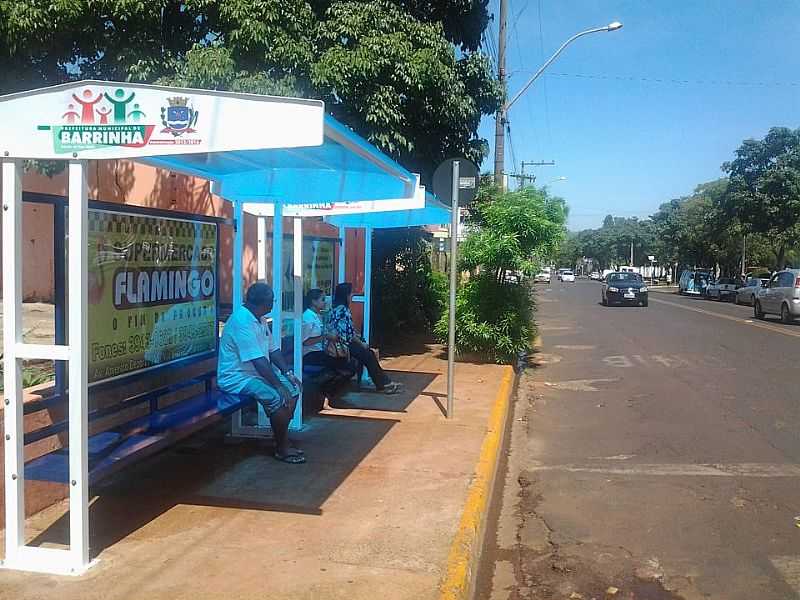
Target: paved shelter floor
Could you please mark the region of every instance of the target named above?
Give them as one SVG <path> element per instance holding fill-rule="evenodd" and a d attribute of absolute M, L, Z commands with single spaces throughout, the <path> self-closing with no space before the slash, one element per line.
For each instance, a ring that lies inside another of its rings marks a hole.
<path fill-rule="evenodd" d="M 352 392 L 346 397 L 359 409 L 325 410 L 294 436 L 309 458 L 306 465 L 286 465 L 271 458 L 271 442 L 260 440 L 229 440 L 223 428 L 212 429 L 123 471 L 94 489 L 90 513 L 90 545 L 98 564 L 82 577 L 70 578 L 0 570 L 0 600 L 38 600 L 259 598 L 284 599 L 418 599 L 435 598 L 486 431 L 488 416 L 507 366 L 458 363 L 454 420 L 445 420 L 442 407 L 446 402 L 446 361 L 439 357 L 440 348 L 428 347 L 424 353 L 401 355 L 382 361 L 396 379 L 405 383 L 407 391 L 397 396 Z M 63 501 L 28 520 L 26 533 L 31 545 L 61 548 L 67 537 L 67 504 Z"/>

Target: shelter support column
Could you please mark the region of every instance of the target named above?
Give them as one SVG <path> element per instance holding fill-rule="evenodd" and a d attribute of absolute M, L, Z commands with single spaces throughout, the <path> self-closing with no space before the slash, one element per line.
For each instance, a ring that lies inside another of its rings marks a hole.
<path fill-rule="evenodd" d="M 267 269 L 266 264 L 266 217 L 258 216 L 257 219 L 257 277 L 260 282 L 266 280 Z"/>
<path fill-rule="evenodd" d="M 364 312 L 363 335 L 365 341 L 369 344 L 370 340 L 370 328 L 372 292 L 372 235 L 373 229 L 370 225 L 365 228 L 365 246 L 364 269 Z"/>
<path fill-rule="evenodd" d="M 337 278 L 337 283 L 342 283 L 346 281 L 346 228 L 342 226 L 338 227 L 339 247 L 338 265 Z"/>
<path fill-rule="evenodd" d="M 88 475 L 88 297 L 87 275 L 88 259 L 88 214 L 87 161 L 77 160 L 69 163 L 68 275 L 69 295 L 68 318 L 69 360 L 69 450 L 70 494 L 70 551 L 72 555 L 72 563 L 78 567 L 85 567 L 89 564 L 88 495 L 89 486 Z"/>
<path fill-rule="evenodd" d="M 293 288 L 294 306 L 293 311 L 294 315 L 293 322 L 293 367 L 297 377 L 302 381 L 303 368 L 302 345 L 303 279 L 303 239 L 302 218 L 293 218 Z M 303 424 L 303 394 L 301 390 L 292 420 L 289 428 L 296 429 L 301 429 Z"/>
<path fill-rule="evenodd" d="M 272 287 L 274 294 L 274 305 L 271 313 L 272 323 L 272 335 L 279 345 L 282 338 L 283 306 L 283 219 L 283 205 L 277 200 L 274 205 L 272 248 Z M 269 420 L 262 406 L 258 403 L 258 426 L 262 428 L 270 428 Z"/>
<path fill-rule="evenodd" d="M 4 412 L 4 430 L 6 435 L 4 447 L 5 455 L 4 465 L 6 561 L 13 563 L 19 562 L 19 553 L 24 543 L 25 505 L 24 484 L 22 373 L 15 349 L 17 343 L 22 341 L 21 319 L 22 315 L 22 261 L 21 256 L 22 212 L 21 189 L 22 165 L 20 160 L 4 160 L 2 164 L 2 200 L 3 300 Z"/>
<path fill-rule="evenodd" d="M 233 310 L 242 305 L 243 293 L 243 254 L 244 244 L 243 240 L 244 236 L 243 209 L 242 203 L 238 201 L 233 201 L 234 225 L 233 255 L 232 298 Z"/>

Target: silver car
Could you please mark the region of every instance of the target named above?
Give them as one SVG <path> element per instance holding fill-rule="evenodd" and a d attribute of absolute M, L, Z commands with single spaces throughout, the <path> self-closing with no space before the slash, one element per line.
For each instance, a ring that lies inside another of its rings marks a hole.
<path fill-rule="evenodd" d="M 780 315 L 782 323 L 789 323 L 800 316 L 800 269 L 788 269 L 775 273 L 769 281 L 766 287 L 760 289 L 755 299 L 754 314 L 756 318 L 763 319 L 766 314 Z"/>
<path fill-rule="evenodd" d="M 769 278 L 752 275 L 748 275 L 743 286 L 737 289 L 734 299 L 736 304 L 744 304 L 752 306 L 755 304 L 755 299 L 758 294 L 759 290 L 769 282 Z"/>

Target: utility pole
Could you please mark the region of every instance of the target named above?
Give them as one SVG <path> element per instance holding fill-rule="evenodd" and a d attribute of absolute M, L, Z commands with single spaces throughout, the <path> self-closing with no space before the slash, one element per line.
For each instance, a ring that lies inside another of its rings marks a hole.
<path fill-rule="evenodd" d="M 743 278 L 746 274 L 746 234 L 747 233 L 743 234 L 742 247 L 742 255 L 741 274 Z"/>
<path fill-rule="evenodd" d="M 631 245 L 630 262 L 630 266 L 633 267 L 634 265 L 634 243 L 632 240 Z"/>
<path fill-rule="evenodd" d="M 525 170 L 526 166 L 555 166 L 555 161 L 521 161 L 521 171 L 523 178 L 523 183 L 524 185 Z M 533 183 L 535 180 L 535 176 L 531 176 L 531 182 Z"/>
<path fill-rule="evenodd" d="M 505 69 L 506 59 L 506 39 L 508 0 L 499 0 L 498 59 L 498 80 L 502 90 L 502 103 L 496 114 L 495 149 L 494 179 L 496 184 L 505 189 L 503 176 L 504 164 L 504 158 L 506 111 L 506 92 L 507 94 Z"/>

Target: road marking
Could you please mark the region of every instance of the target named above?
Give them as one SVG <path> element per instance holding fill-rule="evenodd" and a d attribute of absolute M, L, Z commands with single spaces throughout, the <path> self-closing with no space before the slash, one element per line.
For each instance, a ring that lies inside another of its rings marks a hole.
<path fill-rule="evenodd" d="M 800 465 L 794 464 L 752 463 L 726 464 L 689 464 L 638 464 L 622 466 L 602 467 L 570 464 L 560 465 L 541 465 L 530 467 L 535 471 L 553 471 L 583 473 L 596 473 L 606 475 L 670 476 L 744 477 L 767 478 L 790 477 L 800 477 Z"/>
<path fill-rule="evenodd" d="M 589 457 L 590 460 L 628 460 L 635 457 L 635 454 L 622 454 L 618 455 L 602 457 Z"/>
<path fill-rule="evenodd" d="M 780 573 L 784 580 L 794 591 L 800 598 L 800 557 L 796 556 L 772 556 L 770 561 L 778 572 Z"/>
<path fill-rule="evenodd" d="M 581 391 L 590 392 L 601 391 L 594 385 L 598 383 L 609 383 L 619 381 L 619 378 L 608 378 L 604 379 L 596 379 L 574 380 L 558 382 L 544 382 L 544 385 L 554 389 L 568 391 Z"/>
<path fill-rule="evenodd" d="M 556 345 L 553 347 L 557 349 L 572 350 L 592 350 L 597 347 L 593 345 Z"/>
<path fill-rule="evenodd" d="M 556 354 L 535 352 L 530 357 L 532 362 L 539 365 L 556 364 L 562 361 L 562 356 Z"/>
<path fill-rule="evenodd" d="M 689 367 L 691 363 L 686 359 L 678 355 L 651 355 L 648 357 L 636 354 L 631 357 L 642 366 L 652 366 L 652 362 L 658 363 L 660 366 L 668 368 Z M 602 359 L 609 367 L 620 368 L 629 368 L 634 366 L 633 362 L 627 355 L 615 355 L 605 357 Z"/>
<path fill-rule="evenodd" d="M 698 308 L 688 306 L 678 303 L 650 297 L 655 302 L 672 306 L 690 311 L 713 316 L 742 324 L 752 325 L 751 326 L 768 330 L 794 337 L 800 337 L 800 331 L 792 330 L 786 327 L 781 327 L 762 322 L 724 314 Z"/>
<path fill-rule="evenodd" d="M 543 331 L 557 331 L 570 330 L 574 329 L 574 327 L 568 326 L 539 326 L 538 330 Z"/>
<path fill-rule="evenodd" d="M 613 356 L 607 356 L 602 359 L 608 366 L 612 367 L 621 368 L 625 368 L 632 367 L 633 363 L 624 355 L 617 355 Z"/>

